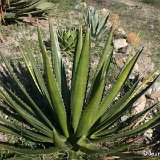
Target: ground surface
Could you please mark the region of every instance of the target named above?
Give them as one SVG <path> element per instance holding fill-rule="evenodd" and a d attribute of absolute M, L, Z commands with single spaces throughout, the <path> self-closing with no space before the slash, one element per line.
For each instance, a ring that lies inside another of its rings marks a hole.
<path fill-rule="evenodd" d="M 160 61 L 160 4 L 159 6 L 160 1 L 155 1 L 154 3 L 156 4 L 149 4 L 143 3 L 139 0 L 95 0 L 96 4 L 94 4 L 100 8 L 104 8 L 104 7 L 108 9 L 112 12 L 119 14 L 121 21 L 121 25 L 125 30 L 127 33 L 132 32 L 139 33 L 141 39 L 143 43 L 146 48 L 146 54 L 150 55 L 154 61 L 154 62 L 159 63 Z M 94 1 L 90 1 L 91 4 Z"/>
<path fill-rule="evenodd" d="M 88 3 L 97 7 L 98 8 L 106 8 L 110 10 L 111 12 L 119 14 L 121 21 L 121 25 L 127 33 L 132 32 L 139 33 L 140 38 L 146 49 L 145 50 L 145 54 L 150 56 L 154 61 L 155 63 L 159 63 L 160 61 L 160 6 L 156 5 L 142 3 L 140 0 L 87 0 Z M 0 27 L 0 50 L 7 53 L 10 52 L 17 52 L 16 48 L 19 44 L 18 39 L 22 37 L 20 33 L 19 35 L 21 25 L 13 25 L 9 26 L 4 26 Z M 72 22 L 74 21 L 73 14 L 71 13 L 67 13 L 61 12 L 61 10 L 59 7 L 58 12 L 55 7 L 55 13 L 54 11 L 53 15 L 56 21 L 56 26 L 57 24 L 57 20 L 61 26 L 68 20 L 67 26 L 69 24 L 71 25 L 77 22 Z M 25 26 L 23 24 L 23 29 L 21 30 L 27 29 L 31 29 L 31 33 L 29 34 L 34 34 L 35 30 L 31 25 L 31 27 Z M 42 22 L 43 28 L 46 29 L 46 23 Z M 35 24 L 33 19 L 29 20 L 26 21 L 31 21 L 30 24 Z M 31 36 L 35 39 L 34 35 Z"/>

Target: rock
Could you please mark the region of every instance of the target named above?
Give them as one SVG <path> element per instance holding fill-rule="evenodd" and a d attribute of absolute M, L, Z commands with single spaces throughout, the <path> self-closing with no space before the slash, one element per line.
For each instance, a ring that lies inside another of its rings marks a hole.
<path fill-rule="evenodd" d="M 138 63 L 136 63 L 133 69 L 134 73 L 135 72 L 139 71 L 139 67 Z"/>
<path fill-rule="evenodd" d="M 118 49 L 118 53 L 126 54 L 127 50 L 128 50 L 128 46 Z"/>
<path fill-rule="evenodd" d="M 145 138 L 152 139 L 153 134 L 153 130 L 151 129 L 149 129 L 145 131 L 144 134 Z"/>
<path fill-rule="evenodd" d="M 156 92 L 160 90 L 160 82 L 155 82 L 153 88 L 153 92 Z"/>
<path fill-rule="evenodd" d="M 148 96 L 149 94 L 149 98 L 152 92 L 152 88 L 149 88 L 146 93 Z"/>
<path fill-rule="evenodd" d="M 96 44 L 92 42 L 91 44 L 91 48 L 93 48 L 97 45 Z"/>
<path fill-rule="evenodd" d="M 160 102 L 160 90 L 158 90 L 158 91 L 151 95 L 151 98 L 155 100 L 156 102 Z"/>
<path fill-rule="evenodd" d="M 107 91 L 111 89 L 112 87 L 112 85 L 110 84 L 105 86 L 105 91 Z"/>
<path fill-rule="evenodd" d="M 154 69 L 154 65 L 153 61 L 152 61 L 150 56 L 142 54 L 139 58 L 134 67 L 133 72 L 139 72 L 141 77 L 148 77 L 148 76 Z"/>
<path fill-rule="evenodd" d="M 129 118 L 127 115 L 123 115 L 121 118 L 121 121 L 124 122 Z"/>
<path fill-rule="evenodd" d="M 106 15 L 108 12 L 109 14 L 109 10 L 105 9 L 107 8 L 103 8 L 99 10 L 99 15 L 102 17 Z"/>
<path fill-rule="evenodd" d="M 118 28 L 117 31 L 120 35 L 122 35 L 126 36 L 126 32 L 121 28 Z"/>
<path fill-rule="evenodd" d="M 134 80 L 135 79 L 135 75 L 136 74 L 132 73 L 129 75 L 129 79 Z"/>
<path fill-rule="evenodd" d="M 131 110 L 131 114 L 134 115 L 138 114 L 139 113 L 144 110 L 147 103 L 147 101 L 145 95 L 142 95 L 134 104 Z"/>
<path fill-rule="evenodd" d="M 115 58 L 116 63 L 118 67 L 123 68 L 123 67 L 125 64 L 123 61 L 123 59 L 121 59 Z"/>
<path fill-rule="evenodd" d="M 108 20 L 106 27 L 107 31 L 108 29 L 109 31 L 112 26 L 112 23 L 109 21 Z"/>
<path fill-rule="evenodd" d="M 130 55 L 132 48 L 132 46 L 128 46 L 125 54 Z"/>
<path fill-rule="evenodd" d="M 155 100 L 156 102 L 160 102 L 160 82 L 156 82 L 154 85 L 153 89 L 152 90 L 151 98 Z"/>
<path fill-rule="evenodd" d="M 116 37 L 121 38 L 125 38 L 126 36 L 126 32 L 121 28 L 117 28 L 117 29 L 114 34 L 115 34 Z"/>
<path fill-rule="evenodd" d="M 135 72 L 136 73 L 131 73 L 129 76 L 130 81 L 131 80 L 135 80 L 138 79 L 139 75 L 139 74 Z"/>
<path fill-rule="evenodd" d="M 152 112 L 154 113 L 152 114 L 157 114 L 158 110 L 156 107 Z"/>
<path fill-rule="evenodd" d="M 3 142 L 7 142 L 7 138 L 6 134 L 0 133 L 0 141 Z"/>
<path fill-rule="evenodd" d="M 128 57 L 127 55 L 120 53 L 115 53 L 113 56 L 114 59 L 118 67 L 122 68 L 125 64 Z"/>
<path fill-rule="evenodd" d="M 114 43 L 114 48 L 117 50 L 121 48 L 123 48 L 129 45 L 128 44 L 126 41 L 126 39 L 116 39 L 118 40 L 114 40 L 113 45 Z"/>

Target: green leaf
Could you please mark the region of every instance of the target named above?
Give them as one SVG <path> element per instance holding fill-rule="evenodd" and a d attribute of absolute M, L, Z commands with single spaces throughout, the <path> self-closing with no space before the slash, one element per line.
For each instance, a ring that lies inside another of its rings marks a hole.
<path fill-rule="evenodd" d="M 77 137 L 79 137 L 84 134 L 89 130 L 94 116 L 98 108 L 98 105 L 102 97 L 105 81 L 104 77 L 100 82 L 100 86 L 97 89 L 97 90 L 94 95 L 93 98 L 88 104 L 82 115 L 78 126 L 77 133 L 76 132 Z"/>
<path fill-rule="evenodd" d="M 81 117 L 77 131 L 77 136 L 79 137 L 84 134 L 89 130 L 94 117 L 96 112 L 97 112 L 98 108 L 98 106 L 102 98 L 104 87 L 105 85 L 106 73 L 109 67 L 111 55 L 112 55 L 111 53 L 109 54 L 107 62 L 109 63 L 104 64 L 104 65 L 97 76 L 93 86 L 93 89 L 90 98 L 89 102 L 86 105 L 86 107 Z"/>
<path fill-rule="evenodd" d="M 36 7 L 42 3 L 43 2 L 47 2 L 47 0 L 39 0 L 35 1 L 33 0 L 32 2 L 27 5 L 27 6 L 22 9 L 21 10 L 22 6 L 21 5 L 21 9 L 20 7 L 16 12 L 17 17 L 19 15 L 26 14 L 32 11 L 35 11 Z"/>
<path fill-rule="evenodd" d="M 99 63 L 98 64 L 97 71 L 95 72 L 97 72 L 96 76 L 98 74 L 104 63 L 104 62 L 107 63 L 108 63 L 107 59 L 108 59 L 109 54 L 110 56 L 109 52 L 111 51 L 111 45 L 113 37 L 113 34 L 115 30 L 114 26 L 113 28 L 112 26 L 108 36 L 106 43 L 101 56 L 100 59 Z"/>
<path fill-rule="evenodd" d="M 32 48 L 31 50 L 30 44 L 28 42 L 26 37 L 25 36 L 24 34 L 25 45 L 25 49 L 27 53 L 26 58 L 27 58 L 29 62 L 28 62 L 30 67 L 32 68 L 33 72 L 38 84 L 40 89 L 41 89 L 41 92 L 46 99 L 50 105 L 50 106 L 49 106 L 51 111 L 52 112 L 53 112 L 51 106 L 50 108 L 51 104 L 51 102 L 47 88 L 44 81 L 43 76 L 39 68 L 38 67 L 37 63 L 33 55 L 33 51 L 34 52 Z M 25 59 L 24 60 L 25 62 Z"/>
<path fill-rule="evenodd" d="M 133 103 L 137 101 L 140 97 L 141 96 L 147 91 L 156 80 L 159 77 L 157 76 L 153 81 L 152 83 L 151 83 L 144 89 L 142 91 L 136 95 L 131 99 L 130 98 L 131 93 L 130 90 L 131 91 L 133 91 L 134 87 L 129 90 L 127 94 L 128 94 L 128 96 L 126 95 L 127 98 L 125 99 L 124 97 L 125 101 L 121 101 L 117 102 L 118 103 L 114 105 L 116 106 L 113 106 L 113 107 L 114 112 L 112 111 L 112 107 L 104 114 L 107 115 L 102 118 L 106 117 L 105 118 L 102 122 L 103 123 L 100 123 L 96 130 L 99 132 L 100 131 L 108 128 L 112 125 L 127 111 L 132 107 Z M 118 110 L 114 110 L 115 109 L 114 107 L 116 107 L 117 109 Z"/>
<path fill-rule="evenodd" d="M 5 56 L 4 58 L 1 53 L 1 56 L 1 57 L 11 76 L 11 78 L 12 76 L 14 80 L 18 86 L 20 90 L 21 90 L 25 97 L 29 102 L 32 106 L 38 113 L 45 122 L 46 120 L 46 123 L 50 125 L 51 129 L 52 127 L 52 126 L 48 120 L 47 119 L 43 112 L 42 112 L 32 99 L 27 92 L 19 80 L 15 75 L 13 71 L 8 63 L 5 58 Z M 3 94 L 3 91 L 1 89 L 0 93 L 2 97 Z"/>
<path fill-rule="evenodd" d="M 34 72 L 34 71 L 31 64 L 30 63 L 29 59 L 21 48 L 20 47 L 20 51 L 26 66 L 35 84 L 39 91 L 40 93 L 41 91 L 41 90 L 35 75 Z"/>
<path fill-rule="evenodd" d="M 107 135 L 105 136 L 114 134 L 118 133 L 118 131 L 122 129 L 124 125 L 122 122 L 121 124 L 120 124 L 117 126 L 113 127 L 110 129 L 105 129 L 101 131 L 96 132 L 90 136 L 93 138 L 96 137 L 100 137 L 105 135 Z"/>
<path fill-rule="evenodd" d="M 48 135 L 50 137 L 52 133 L 51 130 L 37 119 L 30 114 L 19 106 L 19 105 L 10 98 L 7 94 L 3 93 L 2 89 L 1 91 L 0 89 L 0 97 L 12 108 L 24 119 L 31 125 L 36 128 L 36 129 L 40 131 L 46 135 Z"/>
<path fill-rule="evenodd" d="M 0 123 L 0 128 L 1 132 L 13 135 L 21 138 L 23 137 L 24 138 L 28 138 L 26 139 L 31 140 L 35 142 L 46 142 L 53 143 L 53 139 L 43 135 L 42 134 L 37 132 L 37 133 L 33 131 L 29 130 L 26 129 L 21 127 L 14 123 L 14 124 L 5 119 L 0 117 L 1 122 L 5 123 L 5 125 L 1 124 Z"/>
<path fill-rule="evenodd" d="M 111 157 L 109 156 L 114 156 L 122 158 L 126 160 L 128 157 L 129 159 L 127 160 L 134 158 L 139 158 L 143 159 L 144 155 L 136 153 L 137 149 L 138 151 L 143 150 L 148 146 L 150 145 L 146 144 L 148 145 L 140 145 L 136 146 L 138 145 L 132 143 L 135 143 L 132 141 L 127 143 L 121 145 L 121 144 L 117 147 L 105 151 L 99 152 L 99 155 L 105 155 Z M 132 153 L 133 152 L 135 153 Z"/>
<path fill-rule="evenodd" d="M 152 119 L 145 123 L 141 125 L 140 125 L 137 127 L 125 133 L 120 134 L 119 136 L 122 137 L 127 136 L 131 136 L 139 133 L 144 131 L 149 128 L 154 128 L 160 124 L 160 122 L 158 121 L 160 117 L 160 114 L 156 114 L 158 115 L 155 115 Z"/>
<path fill-rule="evenodd" d="M 77 37 L 77 35 L 76 30 L 72 30 L 71 33 L 71 34 L 68 40 L 67 41 L 68 47 L 72 47 L 75 42 L 75 41 Z"/>
<path fill-rule="evenodd" d="M 142 159 L 147 160 L 159 160 L 159 158 L 157 157 L 152 157 L 148 155 L 146 156 L 142 155 L 144 154 L 132 153 L 132 150 L 131 152 L 127 153 L 129 152 L 126 152 L 122 153 L 124 152 L 115 153 L 114 156 L 122 157 L 123 159 L 128 160 L 132 159 L 135 160 L 133 159 L 138 160 L 144 160 Z"/>
<path fill-rule="evenodd" d="M 152 105 L 152 106 L 148 108 L 143 111 L 141 111 L 141 112 L 137 114 L 132 116 L 126 120 L 125 124 L 122 131 L 118 131 L 120 132 L 118 133 L 130 130 L 133 125 L 134 127 L 135 122 L 141 117 L 143 116 L 147 116 L 145 115 L 150 112 L 156 105 L 157 107 L 157 104 L 156 104 Z"/>
<path fill-rule="evenodd" d="M 62 129 L 65 136 L 67 137 L 69 136 L 67 122 L 67 118 L 65 108 L 61 95 L 59 88 L 58 88 L 56 80 L 52 70 L 51 64 L 50 63 L 48 54 L 47 54 L 44 46 L 43 43 L 41 35 L 39 25 L 38 28 L 38 35 L 39 43 L 43 59 L 45 73 L 46 75 L 47 86 L 50 96 L 50 97 L 55 114 L 57 120 Z"/>
<path fill-rule="evenodd" d="M 127 143 L 129 144 L 124 144 L 114 148 L 115 149 L 111 149 L 107 151 L 102 151 L 104 152 L 98 154 L 102 155 L 108 155 L 106 156 L 114 155 L 119 152 L 127 151 L 131 148 L 132 148 L 134 147 L 130 144 L 132 143 Z"/>
<path fill-rule="evenodd" d="M 90 26 L 91 24 L 91 30 L 92 28 L 91 34 L 92 32 L 94 36 L 96 33 L 96 29 L 98 25 L 98 21 L 99 17 L 98 12 L 97 10 L 93 8 L 92 10 L 91 8 L 91 22 Z"/>
<path fill-rule="evenodd" d="M 17 137 L 21 137 L 21 135 L 15 130 L 9 127 L 4 126 L 6 125 L 0 124 L 0 132 L 2 133 L 9 134 L 13 135 Z"/>
<path fill-rule="evenodd" d="M 76 50 L 74 54 L 74 59 L 72 73 L 72 89 L 74 84 L 74 79 L 77 69 L 77 68 L 79 61 L 82 49 L 83 41 L 82 31 L 82 27 L 81 25 L 78 31 L 78 38 L 76 46 Z"/>
<path fill-rule="evenodd" d="M 97 113 L 95 118 L 95 122 L 102 116 L 111 104 L 118 93 L 122 87 L 129 75 L 134 66 L 134 65 L 136 62 L 143 49 L 140 50 L 140 51 L 135 54 L 135 55 L 131 60 L 126 66 L 123 70 L 122 72 L 113 86 L 112 90 L 110 92 L 106 97 L 99 107 L 99 109 Z"/>
<path fill-rule="evenodd" d="M 83 136 L 78 140 L 77 144 L 79 147 L 81 149 L 79 150 L 88 154 L 93 154 L 98 151 L 98 147 L 93 143 L 92 143 L 84 136 Z"/>
<path fill-rule="evenodd" d="M 109 16 L 111 15 L 109 14 L 108 14 L 104 16 L 100 22 L 99 20 L 97 31 L 96 29 L 96 33 L 97 37 L 100 37 L 102 35 L 102 31 L 104 34 L 103 30 L 104 32 L 105 28 L 107 28 L 106 24 L 107 24 Z"/>
<path fill-rule="evenodd" d="M 111 120 L 112 115 L 116 113 L 114 112 L 118 112 L 116 111 L 119 110 L 119 109 L 126 101 L 132 93 L 136 87 L 138 83 L 139 82 L 135 83 L 127 93 L 122 97 L 118 99 L 116 103 L 107 110 L 98 122 L 98 124 L 95 123 L 95 125 L 93 125 L 92 130 L 91 128 L 92 132 L 96 130 L 99 132 L 100 131 L 107 127 L 108 127 L 106 123 L 107 120 L 107 123 L 110 118 Z M 114 118 L 113 120 L 115 120 Z"/>
<path fill-rule="evenodd" d="M 53 29 L 53 24 L 51 20 L 49 22 L 50 38 L 51 48 L 51 52 L 52 66 L 54 70 L 57 82 L 59 89 L 60 91 L 61 89 L 61 54 L 58 40 L 56 32 Z"/>
<path fill-rule="evenodd" d="M 69 39 L 71 32 L 71 30 L 69 29 L 65 31 L 67 32 L 64 33 L 64 37 L 63 38 L 67 40 Z"/>
<path fill-rule="evenodd" d="M 109 118 L 119 110 L 119 109 L 126 101 L 134 91 L 137 86 L 139 82 L 138 80 L 130 89 L 127 93 L 123 94 L 125 95 L 123 96 L 116 101 L 114 105 L 109 108 L 104 115 L 103 117 L 102 115 L 101 121 L 103 121 Z"/>
<path fill-rule="evenodd" d="M 21 106 L 21 107 L 34 116 L 36 116 L 36 115 L 33 109 L 24 102 L 14 93 L 10 90 L 8 89 L 4 86 L 4 87 L 6 91 L 13 100 Z"/>
<path fill-rule="evenodd" d="M 71 95 L 71 110 L 72 124 L 74 131 L 75 132 L 76 132 L 78 125 L 81 114 L 84 101 L 86 89 L 87 80 L 89 68 L 89 47 L 90 49 L 89 43 L 90 32 L 88 28 L 87 30 L 82 50 L 79 61 L 75 75 L 74 79 L 74 83 Z"/>
<path fill-rule="evenodd" d="M 138 119 L 141 117 L 147 115 L 145 114 L 152 110 L 157 104 L 154 104 L 154 105 L 139 113 L 128 118 L 125 122 L 118 125 L 119 126 L 112 127 L 114 128 L 108 129 L 106 130 L 105 128 L 110 128 L 104 125 L 105 126 L 104 128 L 101 132 L 100 129 L 97 133 L 93 134 L 96 136 L 94 137 L 99 136 L 100 136 L 112 134 L 119 133 L 130 130 Z M 118 119 L 116 118 L 114 119 L 116 119 L 112 124 Z M 119 119 L 119 116 L 118 117 Z"/>
<path fill-rule="evenodd" d="M 112 124 L 124 113 L 130 108 L 131 108 L 132 104 L 137 101 L 140 97 L 141 96 L 148 90 L 157 79 L 160 76 L 158 75 L 150 84 L 138 93 L 136 92 L 140 90 L 139 87 L 142 89 L 141 87 L 145 85 L 148 81 L 151 78 L 149 78 L 150 76 L 133 92 L 130 97 L 127 98 L 125 102 L 121 104 L 121 105 L 115 113 L 114 111 L 114 114 L 107 119 L 102 122 L 101 130 L 104 126 L 106 128 Z M 151 76 L 152 77 L 157 73 L 156 71 L 152 73 Z"/>
<path fill-rule="evenodd" d="M 57 146 L 60 150 L 65 151 L 65 152 L 70 150 L 71 146 L 70 144 L 70 147 L 68 143 L 67 145 L 67 139 L 64 137 L 60 135 L 59 134 L 56 130 L 53 130 L 53 138 L 55 146 Z"/>
<path fill-rule="evenodd" d="M 62 85 L 61 93 L 62 91 L 62 97 L 66 108 L 67 116 L 70 117 L 70 92 L 69 87 L 67 83 L 67 79 L 64 65 L 62 63 L 61 74 L 62 79 L 61 77 L 62 82 L 61 86 Z"/>
<path fill-rule="evenodd" d="M 21 154 L 36 155 L 37 155 L 52 154 L 57 152 L 60 151 L 59 148 L 55 147 L 51 147 L 47 149 L 27 149 L 14 147 L 10 145 L 4 144 L 0 144 L 0 150 L 4 149 L 8 150 Z"/>
<path fill-rule="evenodd" d="M 96 138 L 91 140 L 91 142 L 96 143 L 104 142 L 109 141 L 114 141 L 115 139 L 127 137 L 135 135 L 144 131 L 148 129 L 149 128 L 153 128 L 159 125 L 160 123 L 160 122 L 158 122 L 159 117 L 160 119 L 160 114 L 157 114 L 157 115 L 152 118 L 152 119 L 145 123 L 129 131 L 122 133 L 117 134 L 110 136 L 107 135 L 107 136 L 97 137 Z"/>
<path fill-rule="evenodd" d="M 113 26 L 112 29 L 111 29 L 108 37 L 104 48 L 99 62 L 95 75 L 93 81 L 91 85 L 91 87 L 88 94 L 87 99 L 87 103 L 88 101 L 89 100 L 92 93 L 92 90 L 96 84 L 95 80 L 97 79 L 97 75 L 98 75 L 104 64 L 106 67 L 106 75 L 108 71 L 108 70 L 111 60 L 112 53 L 111 50 L 111 44 L 113 36 L 114 30 Z"/>

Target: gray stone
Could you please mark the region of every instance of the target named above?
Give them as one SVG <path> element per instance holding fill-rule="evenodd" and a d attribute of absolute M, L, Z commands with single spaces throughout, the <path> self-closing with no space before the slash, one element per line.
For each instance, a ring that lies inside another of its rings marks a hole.
<path fill-rule="evenodd" d="M 116 39 L 118 40 L 114 40 L 113 45 L 114 43 L 114 48 L 117 50 L 121 48 L 123 48 L 129 45 L 128 44 L 126 41 L 126 39 Z"/>
<path fill-rule="evenodd" d="M 131 110 L 131 114 L 134 115 L 135 115 L 141 112 L 145 109 L 147 102 L 145 95 L 142 95 L 134 104 Z"/>
<path fill-rule="evenodd" d="M 144 132 L 144 136 L 149 139 L 152 139 L 153 134 L 153 130 L 151 129 L 149 129 Z"/>
<path fill-rule="evenodd" d="M 160 82 L 155 82 L 153 86 L 153 92 L 158 92 L 156 91 L 160 90 Z"/>
<path fill-rule="evenodd" d="M 127 115 L 123 115 L 121 118 L 121 121 L 124 122 L 129 118 Z"/>
<path fill-rule="evenodd" d="M 115 37 L 118 38 L 126 38 L 127 36 L 126 32 L 121 28 L 118 28 L 115 32 Z"/>
<path fill-rule="evenodd" d="M 120 53 L 115 53 L 113 56 L 114 59 L 118 67 L 122 68 L 125 64 L 128 57 L 127 55 Z"/>
<path fill-rule="evenodd" d="M 122 28 L 118 28 L 117 30 L 118 34 L 126 36 L 126 33 Z"/>

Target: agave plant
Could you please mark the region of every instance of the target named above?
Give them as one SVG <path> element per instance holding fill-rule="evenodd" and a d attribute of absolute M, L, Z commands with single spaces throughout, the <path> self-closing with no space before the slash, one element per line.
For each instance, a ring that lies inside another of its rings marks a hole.
<path fill-rule="evenodd" d="M 74 29 L 66 28 L 66 29 L 61 31 L 60 29 L 58 32 L 58 40 L 60 45 L 61 51 L 68 52 L 73 52 L 75 49 L 75 44 L 77 36 L 77 32 L 76 29 Z"/>
<path fill-rule="evenodd" d="M 98 38 L 102 37 L 107 30 L 107 26 L 109 15 L 109 13 L 106 13 L 102 16 L 100 16 L 99 12 L 93 7 L 89 7 L 87 13 L 86 24 L 91 27 L 91 34 L 93 38 Z"/>
<path fill-rule="evenodd" d="M 103 95 L 106 77 L 108 72 L 112 55 L 110 48 L 114 31 L 114 27 L 112 27 L 108 37 L 96 71 L 95 76 L 91 84 L 88 84 L 90 62 L 90 29 L 88 28 L 85 32 L 85 37 L 83 38 L 81 26 L 78 30 L 78 37 L 74 57 L 72 75 L 71 86 L 69 87 L 67 82 L 64 65 L 62 61 L 56 34 L 53 30 L 52 22 L 50 22 L 51 58 L 47 52 L 43 43 L 40 29 L 38 26 L 38 38 L 44 66 L 44 75 L 38 66 L 31 50 L 26 43 L 26 53 L 21 49 L 22 56 L 26 66 L 26 68 L 34 85 L 34 95 L 40 95 L 41 99 L 38 100 L 29 94 L 28 88 L 24 87 L 9 63 L 1 53 L 1 57 L 9 74 L 15 82 L 16 86 L 23 96 L 20 96 L 14 92 L 8 87 L 2 83 L 2 86 L 0 90 L 0 98 L 9 106 L 8 112 L 14 112 L 21 117 L 21 121 L 26 125 L 15 123 L 11 120 L 0 117 L 0 131 L 3 133 L 10 134 L 34 143 L 34 147 L 30 148 L 23 145 L 4 142 L 0 141 L 0 149 L 10 150 L 17 153 L 26 155 L 49 154 L 61 151 L 69 154 L 70 159 L 78 159 L 78 156 L 83 156 L 86 154 L 92 156 L 97 154 L 111 156 L 126 156 L 129 151 L 137 148 L 131 140 L 124 143 L 118 143 L 116 147 L 106 148 L 97 144 L 104 142 L 110 143 L 114 141 L 123 140 L 131 136 L 141 133 L 148 128 L 152 128 L 160 124 L 158 120 L 160 118 L 160 114 L 155 115 L 151 120 L 134 128 L 131 127 L 139 118 L 151 110 L 155 106 L 152 106 L 141 112 L 128 118 L 124 123 L 117 123 L 121 117 L 123 115 L 130 109 L 132 105 L 154 82 L 157 78 L 156 74 L 160 69 L 160 67 L 141 83 L 136 81 L 129 90 L 121 97 L 117 100 L 117 96 L 123 86 L 142 51 L 142 49 L 135 54 L 119 75 L 111 90 L 105 95 Z M 44 102 L 40 105 L 39 105 L 41 101 Z M 145 85 L 149 82 L 149 86 Z M 12 116 L 12 114 L 8 114 L 8 116 Z"/>
<path fill-rule="evenodd" d="M 20 19 L 20 17 L 23 17 L 29 15 L 37 15 L 45 12 L 46 10 L 54 8 L 53 7 L 53 3 L 49 2 L 49 0 L 0 0 L 0 19 L 1 21 L 5 19 L 9 19 L 11 20 L 16 19 Z"/>

